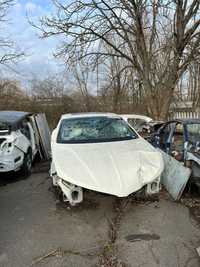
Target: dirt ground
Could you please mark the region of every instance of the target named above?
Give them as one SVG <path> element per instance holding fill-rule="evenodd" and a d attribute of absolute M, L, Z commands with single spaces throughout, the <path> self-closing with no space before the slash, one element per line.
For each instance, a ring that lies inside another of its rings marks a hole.
<path fill-rule="evenodd" d="M 200 246 L 200 230 L 198 222 L 194 219 L 190 209 L 182 203 L 175 203 L 165 193 L 161 193 L 158 201 L 137 201 L 131 197 L 124 199 L 89 191 L 84 191 L 84 201 L 81 205 L 71 208 L 59 202 L 52 188 L 48 172 L 36 166 L 35 171 L 28 179 L 1 176 L 0 197 L 0 267 L 27 267 L 31 266 L 46 267 L 93 267 L 97 266 L 112 267 L 140 267 L 144 266 L 153 267 L 200 267 L 200 258 L 195 249 Z"/>

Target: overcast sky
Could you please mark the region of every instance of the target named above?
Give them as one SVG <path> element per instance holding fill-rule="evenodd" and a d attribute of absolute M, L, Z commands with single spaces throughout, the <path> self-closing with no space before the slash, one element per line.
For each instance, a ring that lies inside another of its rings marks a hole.
<path fill-rule="evenodd" d="M 50 72 L 60 72 L 63 68 L 62 63 L 54 59 L 53 54 L 58 44 L 58 39 L 52 38 L 43 40 L 39 39 L 38 35 L 39 33 L 28 23 L 27 16 L 33 21 L 35 22 L 41 17 L 53 12 L 53 6 L 51 0 L 34 0 L 30 1 L 22 0 L 16 0 L 15 6 L 10 9 L 9 16 L 11 20 L 10 24 L 8 27 L 8 31 L 11 38 L 16 41 L 17 45 L 23 49 L 28 55 L 25 60 L 19 63 L 17 67 L 15 67 L 21 75 L 17 75 L 21 80 L 26 82 L 29 79 L 34 75 L 42 77 L 46 76 Z"/>

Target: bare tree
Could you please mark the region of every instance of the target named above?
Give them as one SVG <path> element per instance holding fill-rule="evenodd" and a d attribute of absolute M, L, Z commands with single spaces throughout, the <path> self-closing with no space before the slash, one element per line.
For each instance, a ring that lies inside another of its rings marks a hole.
<path fill-rule="evenodd" d="M 42 79 L 35 77 L 29 81 L 30 92 L 31 92 L 30 96 L 30 100 L 29 110 L 35 112 L 43 112 L 46 114 L 50 127 L 53 128 L 55 127 L 62 113 L 66 113 L 78 111 L 78 105 L 69 92 L 66 84 L 66 80 L 63 76 L 63 74 L 58 74 L 54 75 L 50 73 L 48 76 Z"/>
<path fill-rule="evenodd" d="M 104 0 L 72 0 L 64 2 L 54 1 L 57 8 L 57 13 L 53 16 L 43 18 L 39 27 L 43 32 L 43 37 L 46 38 L 53 35 L 63 35 L 66 37 L 62 47 L 58 51 L 57 56 L 63 56 L 66 62 L 79 59 L 86 57 L 95 62 L 101 58 L 113 56 L 117 58 L 123 58 L 127 60 L 127 64 L 126 68 L 131 68 L 137 71 L 138 78 L 141 82 L 144 94 L 144 103 L 147 103 L 147 107 L 150 114 L 158 119 L 166 119 L 176 84 L 181 76 L 185 71 L 192 60 L 199 55 L 200 37 L 200 23 L 199 16 L 200 0 L 112 0 L 108 1 Z M 104 49 L 105 45 L 112 49 L 112 53 L 108 52 Z"/>
<path fill-rule="evenodd" d="M 48 100 L 54 99 L 55 102 L 56 98 L 58 100 L 60 100 L 64 94 L 66 89 L 65 86 L 65 81 L 60 76 L 56 75 L 51 75 L 51 74 L 44 78 L 42 79 L 37 78 L 39 77 L 35 77 L 31 80 L 30 81 L 31 93 L 33 98 L 40 100 Z"/>
<path fill-rule="evenodd" d="M 13 0 L 0 0 L 0 64 L 2 65 L 6 65 L 7 67 L 7 64 L 12 62 L 13 63 L 17 62 L 19 59 L 20 58 L 24 56 L 24 52 L 20 51 L 20 49 L 16 48 L 14 41 L 12 40 L 7 36 L 6 35 L 6 30 L 5 28 L 8 22 L 7 18 L 7 14 L 8 14 L 10 8 L 14 5 L 15 1 Z"/>
<path fill-rule="evenodd" d="M 92 77 L 91 77 L 93 73 L 92 72 L 91 68 L 87 63 L 86 61 L 82 60 L 72 64 L 71 68 L 71 72 L 74 79 L 74 84 L 73 88 L 76 92 L 77 89 L 80 93 L 82 98 L 82 100 L 80 99 L 83 105 L 83 110 L 86 111 L 91 111 L 92 109 L 92 98 L 90 85 Z M 95 90 L 92 91 L 94 91 L 93 93 L 95 94 Z"/>
<path fill-rule="evenodd" d="M 5 78 L 0 80 L 0 109 L 6 109 L 4 110 L 11 109 L 22 109 L 23 111 L 24 106 L 27 104 L 28 98 L 24 92 L 19 81 L 15 80 L 7 79 Z"/>
<path fill-rule="evenodd" d="M 128 96 L 130 88 L 132 84 L 130 82 L 130 75 L 134 74 L 133 73 L 129 71 L 131 70 L 125 68 L 126 64 L 126 60 L 113 56 L 112 56 L 104 62 L 104 78 L 105 82 L 106 82 L 98 93 L 102 92 L 101 93 L 103 97 L 104 95 L 104 103 L 109 106 L 110 111 L 113 111 L 117 113 L 120 113 L 126 110 L 126 106 L 128 106 Z"/>
<path fill-rule="evenodd" d="M 188 100 L 192 101 L 193 105 L 194 108 L 199 107 L 200 107 L 200 63 L 197 59 L 196 61 L 192 62 L 193 63 L 189 65 L 187 76 L 188 74 L 188 81 L 187 88 L 188 90 L 186 91 L 188 98 Z"/>

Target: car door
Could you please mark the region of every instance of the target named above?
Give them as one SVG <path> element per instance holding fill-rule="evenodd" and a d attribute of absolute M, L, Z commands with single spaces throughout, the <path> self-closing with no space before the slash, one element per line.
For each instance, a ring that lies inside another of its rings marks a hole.
<path fill-rule="evenodd" d="M 173 130 L 171 139 L 170 150 L 170 154 L 176 159 L 180 161 L 183 161 L 184 159 L 184 152 L 185 136 L 184 132 L 185 130 L 184 126 L 181 122 L 177 122 Z"/>
<path fill-rule="evenodd" d="M 174 127 L 175 129 L 176 122 L 172 121 L 174 122 L 169 122 L 163 125 L 154 136 L 153 139 L 153 145 L 160 148 L 161 149 L 167 153 L 170 153 L 171 145 L 171 140 Z"/>

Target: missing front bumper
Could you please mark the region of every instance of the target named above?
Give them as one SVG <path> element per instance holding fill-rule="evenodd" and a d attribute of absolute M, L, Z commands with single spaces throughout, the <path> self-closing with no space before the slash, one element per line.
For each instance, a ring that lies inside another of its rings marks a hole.
<path fill-rule="evenodd" d="M 64 202 L 68 202 L 73 206 L 82 202 L 83 200 L 83 191 L 82 187 L 77 186 L 66 181 L 60 178 L 55 174 L 53 176 L 52 174 L 53 184 L 54 186 L 59 187 L 62 193 L 62 199 Z M 146 197 L 147 196 L 155 195 L 159 193 L 161 187 L 160 182 L 160 176 L 153 181 L 153 182 L 148 184 L 142 189 L 145 193 Z"/>
<path fill-rule="evenodd" d="M 54 186 L 58 186 L 61 190 L 63 195 L 63 201 L 65 202 L 69 202 L 70 204 L 70 205 L 74 206 L 77 204 L 82 202 L 83 200 L 83 192 L 82 188 L 73 184 L 69 183 L 62 179 L 54 175 L 52 178 L 53 178 L 53 184 Z"/>
<path fill-rule="evenodd" d="M 146 189 L 146 193 L 147 195 L 151 195 L 158 194 L 161 188 L 160 179 L 160 177 L 156 178 L 152 183 L 147 184 Z"/>

